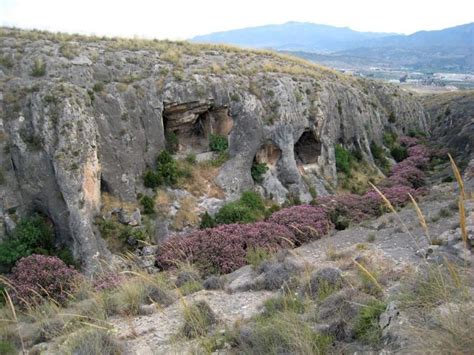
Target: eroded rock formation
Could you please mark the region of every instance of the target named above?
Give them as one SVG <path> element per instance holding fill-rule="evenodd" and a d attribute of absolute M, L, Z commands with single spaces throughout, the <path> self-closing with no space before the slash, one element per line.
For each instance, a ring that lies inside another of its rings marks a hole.
<path fill-rule="evenodd" d="M 309 188 L 313 187 L 320 194 L 327 193 L 325 186 L 334 186 L 337 182 L 334 147 L 338 143 L 361 152 L 366 160 L 373 162 L 369 147 L 372 140 L 382 145 L 383 131 L 390 130 L 400 133 L 409 129 L 426 130 L 424 111 L 417 99 L 395 86 L 345 76 L 326 69 L 269 54 L 156 42 L 135 43 L 131 41 L 87 39 L 65 41 L 50 35 L 31 36 L 26 32 L 3 30 L 0 39 L 3 58 L 12 58 L 11 65 L 0 64 L 2 118 L 0 122 L 1 161 L 4 171 L 4 184 L 0 189 L 3 213 L 41 211 L 53 221 L 61 243 L 70 246 L 87 267 L 92 268 L 107 251 L 93 222 L 101 204 L 101 192 L 105 191 L 123 201 L 136 202 L 138 193 L 146 192 L 142 177 L 147 167 L 152 166 L 157 155 L 165 147 L 167 134 L 172 132 L 180 138 L 179 153 L 208 151 L 208 137 L 212 133 L 228 136 L 229 158 L 221 168 L 216 180 L 230 200 L 254 185 L 250 171 L 254 160 L 267 163 L 270 167 L 261 184 L 265 193 L 281 203 L 290 193 L 305 201 L 310 200 Z M 39 59 L 44 63 L 44 75 L 33 75 L 32 71 Z"/>

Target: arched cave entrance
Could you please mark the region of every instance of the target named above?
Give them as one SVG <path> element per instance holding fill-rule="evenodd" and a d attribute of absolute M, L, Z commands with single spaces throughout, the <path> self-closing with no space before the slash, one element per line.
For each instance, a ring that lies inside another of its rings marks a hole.
<path fill-rule="evenodd" d="M 275 167 L 280 158 L 282 153 L 279 147 L 270 141 L 262 145 L 256 154 L 255 159 L 255 163 L 260 164 L 266 164 L 270 168 Z"/>
<path fill-rule="evenodd" d="M 163 113 L 163 123 L 168 146 L 173 151 L 177 153 L 184 153 L 188 152 L 201 153 L 209 151 L 209 136 L 212 134 L 218 134 L 227 137 L 233 126 L 233 121 L 226 106 L 215 107 L 210 102 L 191 102 L 180 104 L 170 104 L 166 105 Z"/>
<path fill-rule="evenodd" d="M 301 136 L 294 146 L 295 160 L 305 165 L 308 164 L 313 164 L 317 162 L 318 158 L 321 154 L 321 142 L 315 138 L 313 132 L 306 130 Z"/>

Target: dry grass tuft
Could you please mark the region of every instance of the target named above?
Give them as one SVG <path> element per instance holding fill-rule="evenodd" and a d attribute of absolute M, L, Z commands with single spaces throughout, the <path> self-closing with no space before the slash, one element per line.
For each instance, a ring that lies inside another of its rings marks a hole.
<path fill-rule="evenodd" d="M 181 230 L 186 227 L 198 227 L 200 220 L 199 216 L 197 212 L 197 203 L 196 199 L 192 196 L 186 196 L 179 201 L 180 207 L 175 216 L 172 224 L 173 228 L 177 230 Z"/>

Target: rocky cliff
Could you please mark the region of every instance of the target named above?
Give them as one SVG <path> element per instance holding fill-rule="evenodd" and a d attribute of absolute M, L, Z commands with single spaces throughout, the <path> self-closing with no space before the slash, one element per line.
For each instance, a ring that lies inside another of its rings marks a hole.
<path fill-rule="evenodd" d="M 464 91 L 427 95 L 422 97 L 422 102 L 425 108 L 429 125 L 431 129 L 433 141 L 441 146 L 449 149 L 451 153 L 462 168 L 466 167 L 472 157 L 474 150 L 474 91 L 469 91 Z"/>
<path fill-rule="evenodd" d="M 191 151 L 203 160 L 209 152 L 208 138 L 213 133 L 228 136 L 229 158 L 219 170 L 215 180 L 229 200 L 255 185 L 250 173 L 253 161 L 264 162 L 270 167 L 258 189 L 281 204 L 290 193 L 305 201 L 310 199 L 310 187 L 322 195 L 337 182 L 334 147 L 336 143 L 357 151 L 373 166 L 370 142 L 382 144 L 383 132 L 389 130 L 400 133 L 410 129 L 427 130 L 423 108 L 414 96 L 394 86 L 347 76 L 298 60 L 266 52 L 250 52 L 227 47 L 153 41 L 97 38 L 2 29 L 0 35 L 0 98 L 1 102 L 0 141 L 0 161 L 2 165 L 1 210 L 6 226 L 14 215 L 37 211 L 51 218 L 60 242 L 71 247 L 76 255 L 90 270 L 108 252 L 93 223 L 101 207 L 103 192 L 125 202 L 136 203 L 137 194 L 146 192 L 143 182 L 143 173 L 165 146 L 167 137 L 173 135 L 179 139 L 179 157 Z"/>

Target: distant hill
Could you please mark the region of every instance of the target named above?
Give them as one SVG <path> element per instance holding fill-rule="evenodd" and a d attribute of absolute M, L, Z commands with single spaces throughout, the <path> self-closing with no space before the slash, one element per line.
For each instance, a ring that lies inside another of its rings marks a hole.
<path fill-rule="evenodd" d="M 340 59 L 345 58 L 346 62 L 351 63 L 362 60 L 367 62 L 406 68 L 423 71 L 447 71 L 468 72 L 474 70 L 474 23 L 473 23 L 435 31 L 421 31 L 407 36 L 401 35 L 375 39 L 358 48 L 349 49 L 332 54 Z"/>
<path fill-rule="evenodd" d="M 382 33 L 360 32 L 345 28 L 310 23 L 292 22 L 287 23 L 278 25 L 271 25 L 220 32 L 195 37 L 191 40 L 195 42 L 214 43 L 227 43 L 245 47 L 258 48 L 270 48 L 278 50 L 295 51 L 320 52 L 331 52 L 344 50 L 360 46 L 370 40 L 386 37 L 393 37 L 394 33 Z"/>
<path fill-rule="evenodd" d="M 378 66 L 403 68 L 421 71 L 445 71 L 468 72 L 474 71 L 474 23 L 467 24 L 436 31 L 422 31 L 409 35 L 362 32 L 354 31 L 348 28 L 343 28 L 307 23 L 290 22 L 285 24 L 264 26 L 217 33 L 193 38 L 197 42 L 227 43 L 246 47 L 267 48 L 288 52 L 301 57 L 331 66 L 342 67 Z"/>

